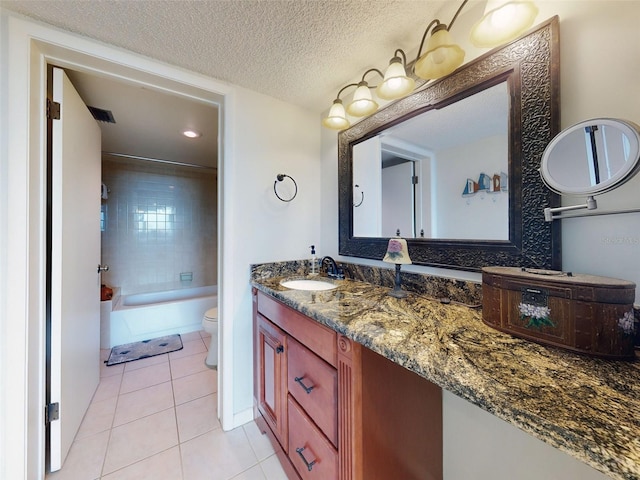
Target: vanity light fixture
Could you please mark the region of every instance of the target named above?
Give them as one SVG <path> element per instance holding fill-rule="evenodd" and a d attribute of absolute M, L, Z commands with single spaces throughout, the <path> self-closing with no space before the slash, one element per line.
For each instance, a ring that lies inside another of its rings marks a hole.
<path fill-rule="evenodd" d="M 386 100 L 391 100 L 400 98 L 412 92 L 415 86 L 415 82 L 413 78 L 408 77 L 406 73 L 406 56 L 403 50 L 397 49 L 386 70 L 383 77 L 383 82 L 377 87 L 376 92 L 377 96 Z M 398 55 L 402 55 L 402 58 Z"/>
<path fill-rule="evenodd" d="M 383 259 L 384 262 L 395 264 L 395 281 L 394 288 L 387 294 L 397 298 L 404 298 L 408 295 L 407 292 L 401 289 L 401 283 L 400 270 L 402 264 L 411 264 L 412 262 L 409 256 L 407 243 L 406 239 L 398 237 L 391 237 L 388 243 L 387 251 Z"/>
<path fill-rule="evenodd" d="M 346 129 L 350 126 L 350 122 L 346 117 L 346 112 L 341 99 L 336 97 L 329 111 L 328 115 L 324 118 L 322 122 L 324 126 L 331 129 L 340 130 Z"/>
<path fill-rule="evenodd" d="M 352 83 L 341 88 L 327 116 L 321 121 L 325 127 L 337 130 L 342 130 L 350 127 L 350 122 L 347 118 L 347 114 L 358 117 L 369 115 L 377 111 L 378 105 L 373 98 L 370 90 L 375 88 L 376 95 L 383 100 L 393 100 L 401 98 L 412 92 L 415 87 L 415 80 L 407 74 L 407 69 L 410 65 L 412 74 L 425 80 L 437 79 L 453 72 L 464 62 L 465 51 L 454 42 L 450 31 L 456 19 L 469 0 L 463 0 L 448 26 L 437 19 L 430 22 L 423 35 L 416 58 L 412 63 L 407 64 L 405 52 L 401 49 L 397 49 L 384 74 L 378 69 L 367 70 L 359 83 Z M 489 0 L 487 13 L 474 27 L 471 33 L 471 40 L 477 47 L 493 47 L 511 40 L 515 38 L 532 25 L 538 12 L 537 7 L 530 1 Z M 356 87 L 352 101 L 344 108 L 340 96 L 348 87 Z M 377 87 L 369 85 L 364 76 L 371 72 L 377 72 L 383 80 Z"/>
<path fill-rule="evenodd" d="M 366 71 L 362 76 L 361 81 L 357 84 L 351 84 L 346 87 L 355 86 L 357 87 L 353 95 L 352 101 L 346 106 L 346 112 L 351 115 L 359 117 L 369 115 L 377 110 L 379 104 L 373 100 L 370 89 L 376 87 L 370 87 L 365 78 L 368 74 L 373 72 L 377 73 L 380 77 L 385 77 L 380 70 L 373 68 Z M 343 88 L 341 92 L 345 89 Z"/>
<path fill-rule="evenodd" d="M 376 111 L 379 105 L 372 98 L 368 83 L 364 80 L 359 83 L 355 92 L 351 103 L 347 107 L 347 112 L 351 115 L 359 117 L 368 115 Z"/>
<path fill-rule="evenodd" d="M 202 134 L 199 132 L 194 130 L 188 129 L 187 129 L 182 132 L 182 133 L 185 137 L 190 138 L 197 138 L 201 137 Z"/>
<path fill-rule="evenodd" d="M 370 90 L 375 89 L 378 97 L 387 100 L 399 99 L 412 92 L 415 87 L 415 80 L 407 74 L 407 64 L 405 51 L 397 48 L 384 74 L 376 68 L 369 69 L 364 73 L 360 82 L 347 85 L 341 88 L 327 116 L 321 121 L 325 127 L 338 130 L 346 129 L 351 125 L 345 114 L 359 117 L 370 115 L 378 109 L 378 104 L 373 98 Z M 438 78 L 454 71 L 464 61 L 464 52 L 459 46 L 454 44 L 448 31 L 462 9 L 469 0 L 464 0 L 456 12 L 448 27 L 437 19 L 431 22 L 424 33 L 420 47 L 414 65 L 414 73 L 424 79 Z M 352 101 L 344 108 L 340 96 L 348 87 L 356 87 Z M 382 82 L 377 86 L 370 86 L 365 78 L 370 72 L 375 72 L 382 78 Z M 425 40 L 433 27 L 427 46 L 426 52 L 421 56 Z"/>
<path fill-rule="evenodd" d="M 538 9 L 532 1 L 516 1 L 490 0 L 487 5 L 487 12 L 472 28 L 470 36 L 471 41 L 475 46 L 483 48 L 490 48 L 507 42 L 514 39 L 527 29 L 532 26 L 535 19 L 538 13 Z"/>
<path fill-rule="evenodd" d="M 461 47 L 454 43 L 450 30 L 463 7 L 465 6 L 468 0 L 464 0 L 456 12 L 448 27 L 437 19 L 433 20 L 428 26 L 424 33 L 418 52 L 417 59 L 414 65 L 414 71 L 417 76 L 426 80 L 435 79 L 446 75 L 452 72 L 462 64 L 464 60 L 465 52 Z M 425 53 L 421 55 L 425 40 L 430 30 L 432 35 L 428 39 Z"/>

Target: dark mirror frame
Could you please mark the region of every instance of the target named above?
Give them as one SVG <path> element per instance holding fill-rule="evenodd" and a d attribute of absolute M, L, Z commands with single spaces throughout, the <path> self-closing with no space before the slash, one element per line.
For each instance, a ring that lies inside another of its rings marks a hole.
<path fill-rule="evenodd" d="M 411 259 L 414 264 L 479 272 L 483 266 L 519 266 L 531 268 L 561 269 L 559 222 L 545 222 L 543 209 L 559 205 L 559 196 L 544 187 L 539 171 L 542 155 L 547 145 L 559 131 L 559 23 L 556 15 L 512 42 L 494 49 L 465 65 L 450 75 L 433 82 L 420 90 L 389 105 L 338 134 L 339 214 L 339 255 L 381 260 L 386 252 L 388 238 L 353 237 L 353 190 L 352 151 L 354 145 L 378 134 L 387 128 L 428 110 L 443 107 L 503 81 L 508 83 L 510 99 L 509 138 L 509 240 L 501 241 L 407 238 Z"/>

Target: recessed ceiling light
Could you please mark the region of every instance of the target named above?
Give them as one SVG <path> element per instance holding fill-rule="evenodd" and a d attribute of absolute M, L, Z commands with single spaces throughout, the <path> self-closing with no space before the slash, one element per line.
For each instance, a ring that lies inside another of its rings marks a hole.
<path fill-rule="evenodd" d="M 202 135 L 201 133 L 194 130 L 188 130 L 190 129 L 182 131 L 183 135 L 189 138 L 197 138 L 201 136 Z"/>

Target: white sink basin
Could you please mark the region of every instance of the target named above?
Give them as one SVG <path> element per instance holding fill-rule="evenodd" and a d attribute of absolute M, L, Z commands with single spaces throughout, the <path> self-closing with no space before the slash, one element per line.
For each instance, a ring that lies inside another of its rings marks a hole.
<path fill-rule="evenodd" d="M 279 284 L 287 288 L 297 290 L 318 291 L 331 290 L 337 288 L 337 285 L 324 280 L 304 279 L 292 279 L 288 280 L 282 280 Z"/>

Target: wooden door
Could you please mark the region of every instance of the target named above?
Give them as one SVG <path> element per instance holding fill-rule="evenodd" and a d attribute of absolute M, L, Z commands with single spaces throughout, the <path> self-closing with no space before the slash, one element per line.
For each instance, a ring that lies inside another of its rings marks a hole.
<path fill-rule="evenodd" d="M 271 428 L 286 453 L 288 448 L 286 401 L 287 393 L 287 345 L 285 333 L 259 314 L 257 316 L 258 370 L 259 380 L 257 384 L 258 389 L 257 394 L 258 408 Z"/>

